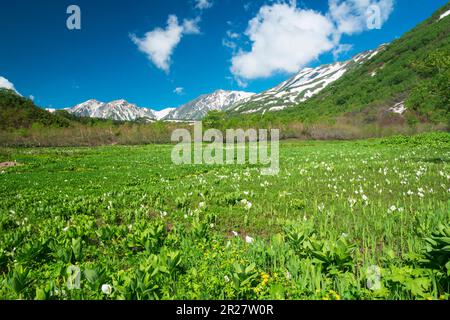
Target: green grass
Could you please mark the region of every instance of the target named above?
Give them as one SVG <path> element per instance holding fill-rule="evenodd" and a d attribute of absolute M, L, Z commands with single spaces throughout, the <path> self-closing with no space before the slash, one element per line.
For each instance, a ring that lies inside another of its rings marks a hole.
<path fill-rule="evenodd" d="M 171 145 L 72 148 L 7 149 L 8 159 L 17 161 L 20 166 L 0 170 L 0 299 L 279 299 L 448 299 L 450 292 L 450 254 L 444 244 L 450 239 L 444 228 L 450 222 L 450 134 L 441 133 L 409 138 L 395 138 L 349 142 L 282 142 L 280 150 L 280 175 L 271 177 L 259 175 L 259 166 L 175 166 L 170 162 Z M 67 267 L 77 265 L 82 272 L 80 289 L 69 290 Z M 378 266 L 381 276 L 380 289 L 372 290 L 367 287 L 370 266 Z M 113 292 L 106 296 L 100 289 L 103 284 L 110 284 Z M 245 236 L 254 237 L 255 243 L 245 243 Z M 251 203 L 251 208 L 246 207 L 244 199 Z"/>

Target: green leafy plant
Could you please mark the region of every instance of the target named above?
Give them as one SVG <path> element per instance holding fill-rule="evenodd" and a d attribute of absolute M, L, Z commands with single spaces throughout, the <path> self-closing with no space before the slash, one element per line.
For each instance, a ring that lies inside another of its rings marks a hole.
<path fill-rule="evenodd" d="M 30 275 L 30 271 L 22 266 L 18 265 L 8 274 L 7 279 L 7 284 L 19 298 L 23 297 L 25 292 L 29 287 L 32 284 L 33 280 Z"/>

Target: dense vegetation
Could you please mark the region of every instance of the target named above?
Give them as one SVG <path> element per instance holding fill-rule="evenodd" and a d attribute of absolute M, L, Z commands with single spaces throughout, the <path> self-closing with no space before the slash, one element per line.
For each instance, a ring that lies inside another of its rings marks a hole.
<path fill-rule="evenodd" d="M 12 90 L 0 88 L 0 129 L 16 128 L 28 128 L 34 126 L 46 126 L 65 127 L 69 126 L 69 121 L 62 117 L 56 116 L 36 106 L 32 100 L 23 97 L 19 95 Z"/>
<path fill-rule="evenodd" d="M 19 166 L 0 169 L 0 299 L 285 299 L 449 299 L 450 289 L 450 201 L 450 135 L 444 132 L 410 137 L 400 136 L 376 140 L 345 142 L 282 142 L 280 153 L 281 173 L 277 176 L 260 176 L 259 166 L 174 166 L 170 159 L 171 145 L 138 146 L 114 146 L 94 148 L 8 149 L 0 153 L 0 159 L 18 161 Z"/>

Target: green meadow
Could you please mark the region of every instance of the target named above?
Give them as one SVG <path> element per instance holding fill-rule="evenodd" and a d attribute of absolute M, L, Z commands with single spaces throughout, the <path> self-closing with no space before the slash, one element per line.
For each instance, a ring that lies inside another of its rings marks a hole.
<path fill-rule="evenodd" d="M 114 146 L 87 148 L 1 148 L 0 161 L 16 161 L 18 166 L 0 168 L 0 299 L 347 299 L 448 299 L 450 295 L 450 139 L 449 133 L 432 133 L 415 136 L 353 141 L 285 141 L 280 143 L 280 174 L 275 176 L 260 175 L 261 165 L 174 165 L 171 161 L 172 145 Z"/>

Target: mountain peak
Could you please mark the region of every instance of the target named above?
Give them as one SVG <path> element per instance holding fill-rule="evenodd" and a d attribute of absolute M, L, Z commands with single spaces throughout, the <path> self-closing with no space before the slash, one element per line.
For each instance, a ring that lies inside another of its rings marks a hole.
<path fill-rule="evenodd" d="M 95 99 L 90 99 L 85 102 L 86 103 L 103 103 Z"/>
<path fill-rule="evenodd" d="M 117 99 L 119 100 L 114 100 L 108 103 L 108 105 L 134 105 L 132 104 L 127 101 L 123 99 Z"/>
<path fill-rule="evenodd" d="M 168 120 L 201 120 L 210 110 L 225 110 L 234 104 L 250 97 L 254 95 L 254 93 L 239 91 L 228 91 L 220 89 L 208 94 L 202 95 L 196 99 L 185 104 L 169 113 L 166 118 Z"/>

